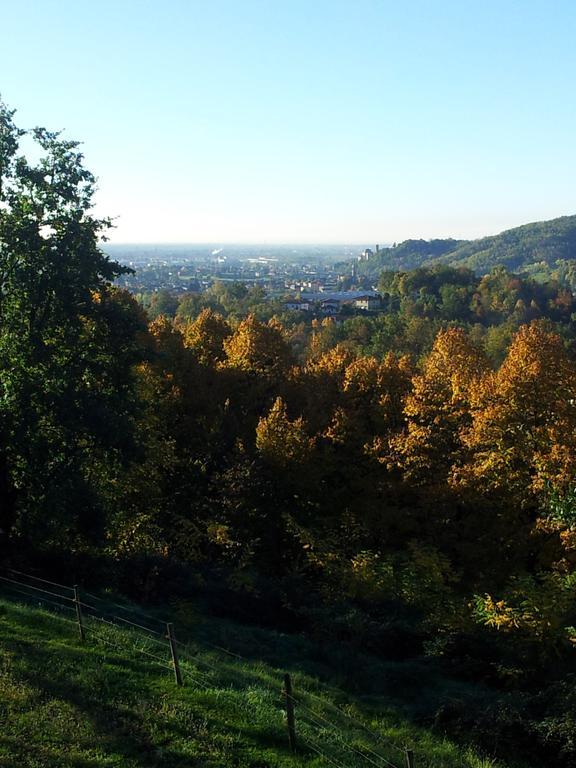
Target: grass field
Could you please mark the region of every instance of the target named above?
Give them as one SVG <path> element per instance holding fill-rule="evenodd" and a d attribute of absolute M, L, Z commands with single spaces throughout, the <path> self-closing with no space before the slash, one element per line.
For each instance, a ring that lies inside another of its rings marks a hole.
<path fill-rule="evenodd" d="M 350 651 L 317 647 L 300 637 L 235 625 L 194 615 L 189 609 L 174 610 L 172 618 L 185 644 L 179 646 L 185 686 L 176 687 L 169 661 L 169 650 L 161 635 L 161 624 L 148 619 L 146 626 L 159 628 L 158 636 L 134 627 L 110 625 L 92 618 L 86 618 L 87 640 L 81 644 L 72 608 L 61 615 L 12 597 L 0 598 L 0 765 L 12 768 L 93 768 L 137 766 L 235 768 L 354 766 L 406 766 L 405 746 L 413 748 L 416 768 L 511 768 L 506 764 L 483 758 L 416 724 L 394 692 L 401 689 L 403 699 L 419 699 L 419 673 L 413 669 L 402 677 L 401 666 L 350 657 Z M 296 703 L 297 754 L 293 757 L 288 748 L 282 685 L 283 672 L 291 672 Z M 426 696 L 465 695 L 456 685 L 434 692 L 433 682 L 428 681 Z M 123 612 L 136 622 L 139 615 Z M 233 650 L 234 656 L 214 646 Z"/>

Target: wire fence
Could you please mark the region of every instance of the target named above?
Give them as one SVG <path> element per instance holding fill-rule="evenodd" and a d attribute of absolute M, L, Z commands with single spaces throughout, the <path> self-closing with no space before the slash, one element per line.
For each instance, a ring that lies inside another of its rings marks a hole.
<path fill-rule="evenodd" d="M 255 664 L 241 655 L 207 640 L 177 640 L 171 623 L 136 609 L 79 589 L 9 568 L 4 568 L 0 579 L 3 595 L 9 598 L 26 599 L 26 603 L 47 609 L 60 620 L 75 627 L 82 640 L 89 639 L 99 642 L 125 656 L 127 652 L 139 654 L 143 661 L 173 673 L 178 684 L 189 683 L 205 691 L 263 691 L 276 706 L 277 726 L 285 729 L 287 719 L 291 747 L 297 742 L 299 754 L 304 749 L 322 759 L 325 765 L 345 768 L 374 766 L 378 768 L 415 768 L 413 751 L 400 746 L 329 700 L 303 688 L 293 693 L 289 676 L 268 668 L 255 669 Z M 290 734 L 290 712 L 296 716 L 296 729 Z"/>

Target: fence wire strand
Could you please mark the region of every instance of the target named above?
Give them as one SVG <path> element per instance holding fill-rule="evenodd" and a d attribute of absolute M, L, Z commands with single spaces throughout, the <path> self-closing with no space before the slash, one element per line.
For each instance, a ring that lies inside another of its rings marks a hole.
<path fill-rule="evenodd" d="M 206 690 L 210 690 L 214 688 L 214 686 L 207 683 L 197 678 L 195 674 L 184 668 L 185 669 L 181 669 L 184 678 L 188 678 L 198 685 Z"/>
<path fill-rule="evenodd" d="M 398 768 L 396 765 L 364 745 L 356 747 L 351 744 L 340 736 L 339 744 L 344 748 L 354 753 L 369 763 L 377 768 L 381 768 L 383 763 L 390 768 Z M 307 713 L 308 718 L 314 722 L 314 724 L 320 728 L 327 728 L 323 723 L 325 723 L 333 730 L 340 733 L 338 726 L 332 723 L 321 716 L 319 720 L 312 711 L 305 707 L 303 708 Z M 363 752 L 369 752 L 379 761 L 377 762 Z M 293 699 L 296 705 L 297 700 Z M 300 709 L 302 712 L 302 707 L 300 704 Z"/>
<path fill-rule="evenodd" d="M 207 667 L 212 671 L 218 673 L 216 674 L 221 674 L 221 669 L 215 665 L 196 655 L 188 649 L 187 645 L 176 640 L 176 645 L 184 649 L 181 652 L 183 657 L 189 662 L 195 664 L 202 664 Z M 200 654 L 200 651 L 196 652 Z"/>
<path fill-rule="evenodd" d="M 51 581 L 29 574 L 27 574 L 11 568 L 4 568 L 8 572 L 44 583 L 57 587 L 68 590 L 72 592 L 74 591 L 73 587 L 70 587 Z"/>
<path fill-rule="evenodd" d="M 116 624 L 104 617 L 98 616 L 85 616 L 85 618 L 95 620 L 100 622 L 108 627 L 116 629 L 120 629 Z M 146 654 L 154 658 L 160 659 L 161 658 L 143 649 L 140 649 L 135 646 L 132 646 L 132 649 Z M 149 641 L 153 639 L 147 637 L 142 639 Z M 161 645 L 168 651 L 168 646 L 163 644 Z"/>
<path fill-rule="evenodd" d="M 158 637 L 162 637 L 163 635 L 162 633 L 148 628 L 124 618 L 113 614 L 108 614 L 117 620 L 154 635 Z M 155 642 L 160 642 L 159 640 Z"/>
<path fill-rule="evenodd" d="M 79 605 L 99 615 L 85 614 L 85 619 L 97 621 L 106 626 L 121 630 L 115 620 L 147 633 L 145 641 L 154 643 L 169 651 L 169 645 L 158 638 L 168 639 L 163 633 L 89 604 L 71 597 L 53 592 L 31 584 L 0 576 L 7 588 L 33 601 L 38 600 L 58 608 L 74 612 Z M 207 647 L 249 664 L 253 663 L 241 655 L 203 639 L 197 651 L 192 650 L 190 643 L 175 641 L 181 650 L 182 661 L 195 667 L 202 664 L 218 676 L 222 676 L 222 668 L 208 661 L 200 655 Z M 316 700 L 324 707 L 329 706 L 341 716 L 355 725 L 384 747 L 393 749 L 404 756 L 405 750 L 390 742 L 330 700 L 303 689 L 302 694 Z M 365 744 L 355 747 L 340 736 L 338 743 L 341 747 L 354 753 L 365 761 L 379 768 L 384 764 L 390 768 L 398 767 Z M 326 726 L 340 734 L 339 726 L 319 712 L 306 705 L 302 699 L 287 695 L 284 690 L 284 697 L 290 698 L 297 708 L 317 727 L 325 730 Z M 164 625 L 163 621 L 133 609 L 83 591 L 85 595 L 105 605 L 112 605 L 146 621 Z M 210 674 L 197 669 L 191 671 L 185 667 L 182 671 L 185 677 L 207 690 L 215 686 L 207 684 Z M 130 649 L 149 658 L 156 664 L 172 672 L 174 668 L 170 661 L 133 644 Z M 5 567 L 6 572 L 72 592 L 74 588 Z M 92 628 L 88 630 L 92 636 L 124 654 L 128 648 L 103 636 Z M 346 767 L 311 744 L 310 739 L 306 737 L 307 744 L 324 759 L 338 768 Z M 259 679 L 263 687 L 277 694 L 278 689 Z M 54 616 L 71 624 L 78 625 L 75 621 L 63 616 Z M 45 595 L 68 601 L 71 605 L 48 599 Z M 376 762 L 369 755 L 374 757 L 380 762 Z"/>
<path fill-rule="evenodd" d="M 0 580 L 21 586 L 29 589 L 56 597 L 61 599 L 70 601 L 74 603 L 74 598 L 63 595 L 58 594 L 38 587 L 21 582 L 10 579 L 6 577 L 0 576 Z"/>
<path fill-rule="evenodd" d="M 320 720 L 334 730 L 340 732 L 340 727 L 319 713 L 312 710 L 301 703 L 294 699 L 295 704 L 309 713 L 309 717 L 317 718 L 316 723 L 321 726 Z M 394 764 L 368 746 L 362 744 L 358 749 L 348 744 L 342 740 L 342 743 L 346 745 L 349 748 L 357 752 L 360 749 L 371 754 L 379 761 L 383 762 L 391 768 L 399 768 Z M 365 757 L 366 760 L 375 764 L 369 757 Z M 394 745 L 389 745 L 382 741 L 382 746 L 392 746 Z M 368 731 L 369 735 L 372 732 Z"/>
<path fill-rule="evenodd" d="M 309 737 L 305 739 L 306 745 L 310 748 L 323 759 L 329 763 L 337 768 L 348 768 L 346 765 L 338 761 L 324 753 L 316 744 L 316 747 Z"/>
<path fill-rule="evenodd" d="M 84 594 L 91 598 L 103 603 L 111 605 L 123 611 L 142 617 L 144 620 L 157 623 L 165 627 L 166 622 L 158 618 L 142 612 L 132 607 L 119 604 L 112 600 L 106 599 L 83 590 L 83 594 Z"/>
<path fill-rule="evenodd" d="M 124 646 L 105 637 L 101 634 L 90 629 L 89 632 L 97 641 L 100 641 L 120 652 L 121 654 L 125 655 L 128 649 Z M 132 648 L 137 652 L 151 657 L 154 661 L 152 662 L 170 671 L 173 669 L 166 661 L 161 659 L 140 649 Z"/>
<path fill-rule="evenodd" d="M 316 695 L 309 691 L 305 691 L 304 693 L 312 698 L 325 705 L 327 704 L 338 712 L 340 715 L 354 723 L 368 734 L 374 738 L 383 745 L 388 746 L 395 750 L 404 756 L 405 750 L 399 747 L 394 743 L 383 738 L 379 732 L 371 729 L 359 720 L 343 710 L 334 703 L 328 699 L 324 699 L 317 695 Z"/>
<path fill-rule="evenodd" d="M 10 585 L 8 588 L 26 597 L 30 600 L 34 601 L 39 600 L 54 606 L 60 609 L 68 610 L 74 613 L 75 609 L 73 606 L 67 606 L 44 597 L 40 595 L 34 595 L 19 589 L 17 587 Z M 72 620 L 65 619 L 65 617 L 59 617 L 60 618 L 76 623 Z"/>
<path fill-rule="evenodd" d="M 102 612 L 98 612 L 95 608 L 80 601 L 80 605 L 101 614 L 99 615 L 86 614 L 87 617 L 105 621 L 112 626 L 118 626 L 111 620 L 116 620 L 130 625 L 137 628 L 140 626 L 133 623 L 134 622 L 129 622 L 115 615 Z M 168 648 L 167 642 L 163 642 L 156 637 L 146 636 L 147 641 L 157 644 L 164 648 Z M 157 636 L 160 637 L 159 633 Z"/>

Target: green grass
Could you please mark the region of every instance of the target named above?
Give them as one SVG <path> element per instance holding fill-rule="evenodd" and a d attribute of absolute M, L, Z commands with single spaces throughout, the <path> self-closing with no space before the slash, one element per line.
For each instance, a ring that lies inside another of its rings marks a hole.
<path fill-rule="evenodd" d="M 180 648 L 185 686 L 176 688 L 169 665 L 169 650 L 138 631 L 87 620 L 87 641 L 81 644 L 72 612 L 59 615 L 37 607 L 0 599 L 0 766 L 15 768 L 100 768 L 141 766 L 235 768 L 354 766 L 405 766 L 404 745 L 414 748 L 417 768 L 509 768 L 415 725 L 404 702 L 393 693 L 400 686 L 403 697 L 418 696 L 418 673 L 402 674 L 395 666 L 372 660 L 372 677 L 368 680 L 368 659 L 335 649 L 320 649 L 301 638 L 195 616 L 188 605 L 173 609 L 173 617 L 181 637 L 195 640 Z M 291 672 L 297 704 L 298 753 L 293 757 L 288 750 L 281 675 Z M 218 651 L 213 645 L 232 648 L 241 658 Z M 461 695 L 456 684 L 450 695 Z M 158 655 L 160 662 L 142 652 Z M 432 684 L 426 696 L 434 696 Z"/>

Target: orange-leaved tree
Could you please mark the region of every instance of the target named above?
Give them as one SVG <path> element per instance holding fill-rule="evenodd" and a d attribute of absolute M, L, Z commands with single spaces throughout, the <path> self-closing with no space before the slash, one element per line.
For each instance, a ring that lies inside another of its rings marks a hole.
<path fill-rule="evenodd" d="M 461 431 L 470 423 L 470 395 L 475 383 L 483 378 L 489 369 L 487 361 L 482 351 L 473 344 L 465 332 L 458 328 L 449 328 L 438 333 L 432 349 L 424 364 L 423 372 L 412 379 L 412 391 L 406 398 L 404 412 L 407 430 L 391 440 L 392 463 L 397 463 L 406 478 L 417 483 L 436 485 L 446 480 L 452 466 L 462 461 Z"/>
<path fill-rule="evenodd" d="M 463 438 L 470 453 L 470 458 L 461 475 L 462 481 L 474 485 L 484 492 L 496 491 L 520 505 L 532 504 L 549 484 L 562 487 L 569 486 L 576 471 L 576 368 L 560 337 L 548 329 L 544 323 L 537 321 L 520 328 L 513 340 L 506 358 L 497 373 L 476 382 L 472 400 L 472 420 Z"/>

